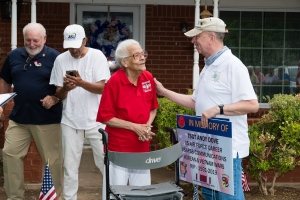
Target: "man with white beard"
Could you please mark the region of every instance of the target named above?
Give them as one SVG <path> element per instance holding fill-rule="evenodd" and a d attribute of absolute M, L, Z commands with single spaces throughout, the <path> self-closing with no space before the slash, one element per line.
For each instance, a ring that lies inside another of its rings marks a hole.
<path fill-rule="evenodd" d="M 40 23 L 29 23 L 23 29 L 24 43 L 24 47 L 18 48 L 10 52 L 7 57 L 0 73 L 0 94 L 11 92 L 11 85 L 17 94 L 14 100 L 14 106 L 9 118 L 9 123 L 5 135 L 5 142 L 3 150 L 4 182 L 6 194 L 9 200 L 15 200 L 24 199 L 24 170 L 23 161 L 33 138 L 43 162 L 43 168 L 49 160 L 50 169 L 55 189 L 59 200 L 63 189 L 62 152 L 61 129 L 60 125 L 62 114 L 62 105 L 59 100 L 55 95 L 56 87 L 49 84 L 50 77 L 54 61 L 59 54 L 59 52 L 45 45 L 47 36 L 45 28 Z"/>

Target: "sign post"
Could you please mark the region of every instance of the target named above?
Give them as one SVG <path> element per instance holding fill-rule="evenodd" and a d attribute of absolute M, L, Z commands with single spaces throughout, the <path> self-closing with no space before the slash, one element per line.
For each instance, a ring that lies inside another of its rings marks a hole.
<path fill-rule="evenodd" d="M 183 154 L 179 161 L 180 169 L 180 173 L 179 175 L 180 179 L 201 186 L 232 195 L 234 195 L 233 159 L 232 158 L 232 123 L 226 119 L 209 119 L 207 128 L 203 128 L 201 125 L 201 117 L 182 115 L 177 115 L 177 127 L 178 139 L 181 143 Z"/>

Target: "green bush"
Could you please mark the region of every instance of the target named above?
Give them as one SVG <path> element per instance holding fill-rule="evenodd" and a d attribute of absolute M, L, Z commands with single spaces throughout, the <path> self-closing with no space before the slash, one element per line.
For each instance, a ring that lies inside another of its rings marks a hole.
<path fill-rule="evenodd" d="M 160 98 L 158 98 L 159 106 L 158 110 L 156 115 L 155 122 L 158 128 L 158 132 L 157 132 L 156 136 L 158 140 L 160 147 L 163 148 L 170 146 L 171 146 L 170 138 L 169 133 L 165 131 L 165 127 L 170 127 L 175 129 L 177 128 L 176 115 L 176 114 L 180 114 L 195 115 L 195 111 L 192 109 L 181 106 L 171 101 L 164 97 Z"/>
<path fill-rule="evenodd" d="M 262 116 L 259 122 L 256 123 L 249 127 L 250 149 L 250 154 L 248 158 L 249 162 L 248 168 L 252 177 L 258 181 L 260 188 L 260 190 L 263 194 L 268 195 L 267 182 L 267 177 L 266 173 L 270 171 L 273 172 L 273 177 L 272 184 L 269 190 L 270 194 L 274 195 L 275 191 L 274 188 L 276 180 L 279 177 L 283 174 L 295 168 L 295 166 L 300 165 L 298 159 L 300 155 L 300 96 L 287 95 L 283 94 L 277 94 L 269 101 L 270 107 L 269 113 Z"/>

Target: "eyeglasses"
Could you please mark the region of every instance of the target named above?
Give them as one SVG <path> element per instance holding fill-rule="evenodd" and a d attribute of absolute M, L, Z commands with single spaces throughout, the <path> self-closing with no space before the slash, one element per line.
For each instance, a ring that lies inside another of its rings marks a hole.
<path fill-rule="evenodd" d="M 26 63 L 24 65 L 24 71 L 27 71 L 29 63 L 30 63 L 32 59 L 29 57 L 26 59 Z"/>
<path fill-rule="evenodd" d="M 124 58 L 131 57 L 132 57 L 136 60 L 140 59 L 142 55 L 145 59 L 149 56 L 148 55 L 147 51 L 144 51 L 140 53 L 136 53 L 131 56 L 128 56 Z"/>

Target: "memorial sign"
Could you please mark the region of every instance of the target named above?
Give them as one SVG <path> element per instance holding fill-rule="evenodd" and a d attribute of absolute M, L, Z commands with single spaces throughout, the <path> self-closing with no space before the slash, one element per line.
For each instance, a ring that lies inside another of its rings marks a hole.
<path fill-rule="evenodd" d="M 180 169 L 180 173 L 179 175 L 180 179 L 185 181 L 218 191 L 232 195 L 234 194 L 233 164 L 232 153 L 232 123 L 226 119 L 209 119 L 207 128 L 201 127 L 201 117 L 182 115 L 177 115 L 177 127 L 178 139 L 181 143 L 183 154 L 179 161 Z"/>

